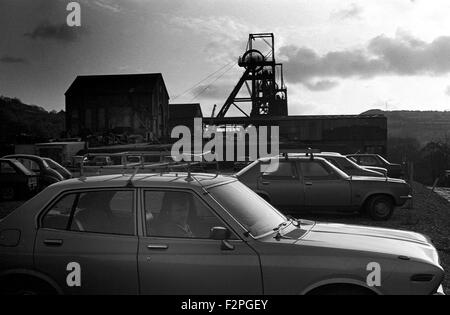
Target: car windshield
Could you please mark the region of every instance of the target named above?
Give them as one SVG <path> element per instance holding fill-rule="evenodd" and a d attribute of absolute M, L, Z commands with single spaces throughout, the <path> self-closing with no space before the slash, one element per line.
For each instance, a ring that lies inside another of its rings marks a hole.
<path fill-rule="evenodd" d="M 376 156 L 386 164 L 390 164 L 390 162 L 389 162 L 381 156 L 379 155 Z"/>
<path fill-rule="evenodd" d="M 349 178 L 349 175 L 347 174 L 339 168 L 335 166 L 335 165 L 331 163 L 327 160 L 322 158 L 325 164 L 335 172 L 333 173 L 336 173 L 340 175 L 340 177 L 345 178 Z"/>
<path fill-rule="evenodd" d="M 208 190 L 216 201 L 232 216 L 249 231 L 252 236 L 256 238 L 264 236 L 269 233 L 273 233 L 273 229 L 278 227 L 282 223 L 287 221 L 287 218 L 249 188 L 243 184 L 237 181 L 213 187 Z"/>
<path fill-rule="evenodd" d="M 45 162 L 53 169 L 57 169 L 62 168 L 62 166 L 56 162 L 51 159 L 44 159 Z"/>
<path fill-rule="evenodd" d="M 359 169 L 362 167 L 350 159 L 346 157 L 341 157 L 340 159 L 339 157 L 340 162 L 344 169 L 350 170 L 351 169 Z"/>

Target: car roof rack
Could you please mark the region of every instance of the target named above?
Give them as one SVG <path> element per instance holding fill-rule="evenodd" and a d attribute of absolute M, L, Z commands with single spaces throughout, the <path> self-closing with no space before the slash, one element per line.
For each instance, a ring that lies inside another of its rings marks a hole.
<path fill-rule="evenodd" d="M 312 161 L 314 158 L 314 154 L 318 154 L 322 152 L 321 151 L 320 149 L 316 149 L 308 148 L 306 149 L 284 149 L 280 150 L 280 155 L 287 159 L 289 158 L 289 154 L 293 154 L 296 156 L 297 156 L 304 153 L 307 158 L 309 156 Z"/>

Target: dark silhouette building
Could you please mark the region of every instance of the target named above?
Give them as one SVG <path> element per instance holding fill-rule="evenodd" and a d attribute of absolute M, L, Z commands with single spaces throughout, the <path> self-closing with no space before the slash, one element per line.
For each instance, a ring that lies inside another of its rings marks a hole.
<path fill-rule="evenodd" d="M 115 139 L 119 135 L 122 142 L 133 142 L 129 139 L 148 141 L 157 141 L 166 140 L 169 136 L 169 96 L 161 73 L 154 74 L 104 75 L 78 76 L 65 93 L 66 101 L 66 131 L 71 137 L 78 136 L 85 137 L 92 136 L 104 139 L 107 134 L 109 139 Z"/>
<path fill-rule="evenodd" d="M 169 104 L 169 111 L 170 121 L 169 125 L 171 131 L 173 127 L 180 125 L 186 126 L 193 130 L 194 124 L 194 118 L 202 118 L 203 116 L 200 104 L 198 103 L 190 103 L 186 104 Z"/>

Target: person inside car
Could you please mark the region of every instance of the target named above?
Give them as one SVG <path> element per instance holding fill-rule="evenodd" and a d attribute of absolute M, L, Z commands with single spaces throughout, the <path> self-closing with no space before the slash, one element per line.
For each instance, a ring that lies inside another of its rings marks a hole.
<path fill-rule="evenodd" d="M 158 220 L 158 225 L 155 231 L 157 235 L 171 237 L 194 237 L 188 222 L 191 201 L 189 195 L 184 193 L 166 193 L 164 197 L 162 210 Z"/>

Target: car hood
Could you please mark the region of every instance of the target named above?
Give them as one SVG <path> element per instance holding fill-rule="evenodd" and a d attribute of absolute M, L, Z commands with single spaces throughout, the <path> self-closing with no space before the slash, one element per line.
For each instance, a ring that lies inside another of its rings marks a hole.
<path fill-rule="evenodd" d="M 295 244 L 330 248 L 351 250 L 368 253 L 371 255 L 374 253 L 383 255 L 399 257 L 400 256 L 408 257 L 412 260 L 427 262 L 435 265 L 439 265 L 439 258 L 436 250 L 427 237 L 418 233 L 400 230 L 362 226 L 327 223 L 316 223 L 313 227 L 298 240 Z"/>

